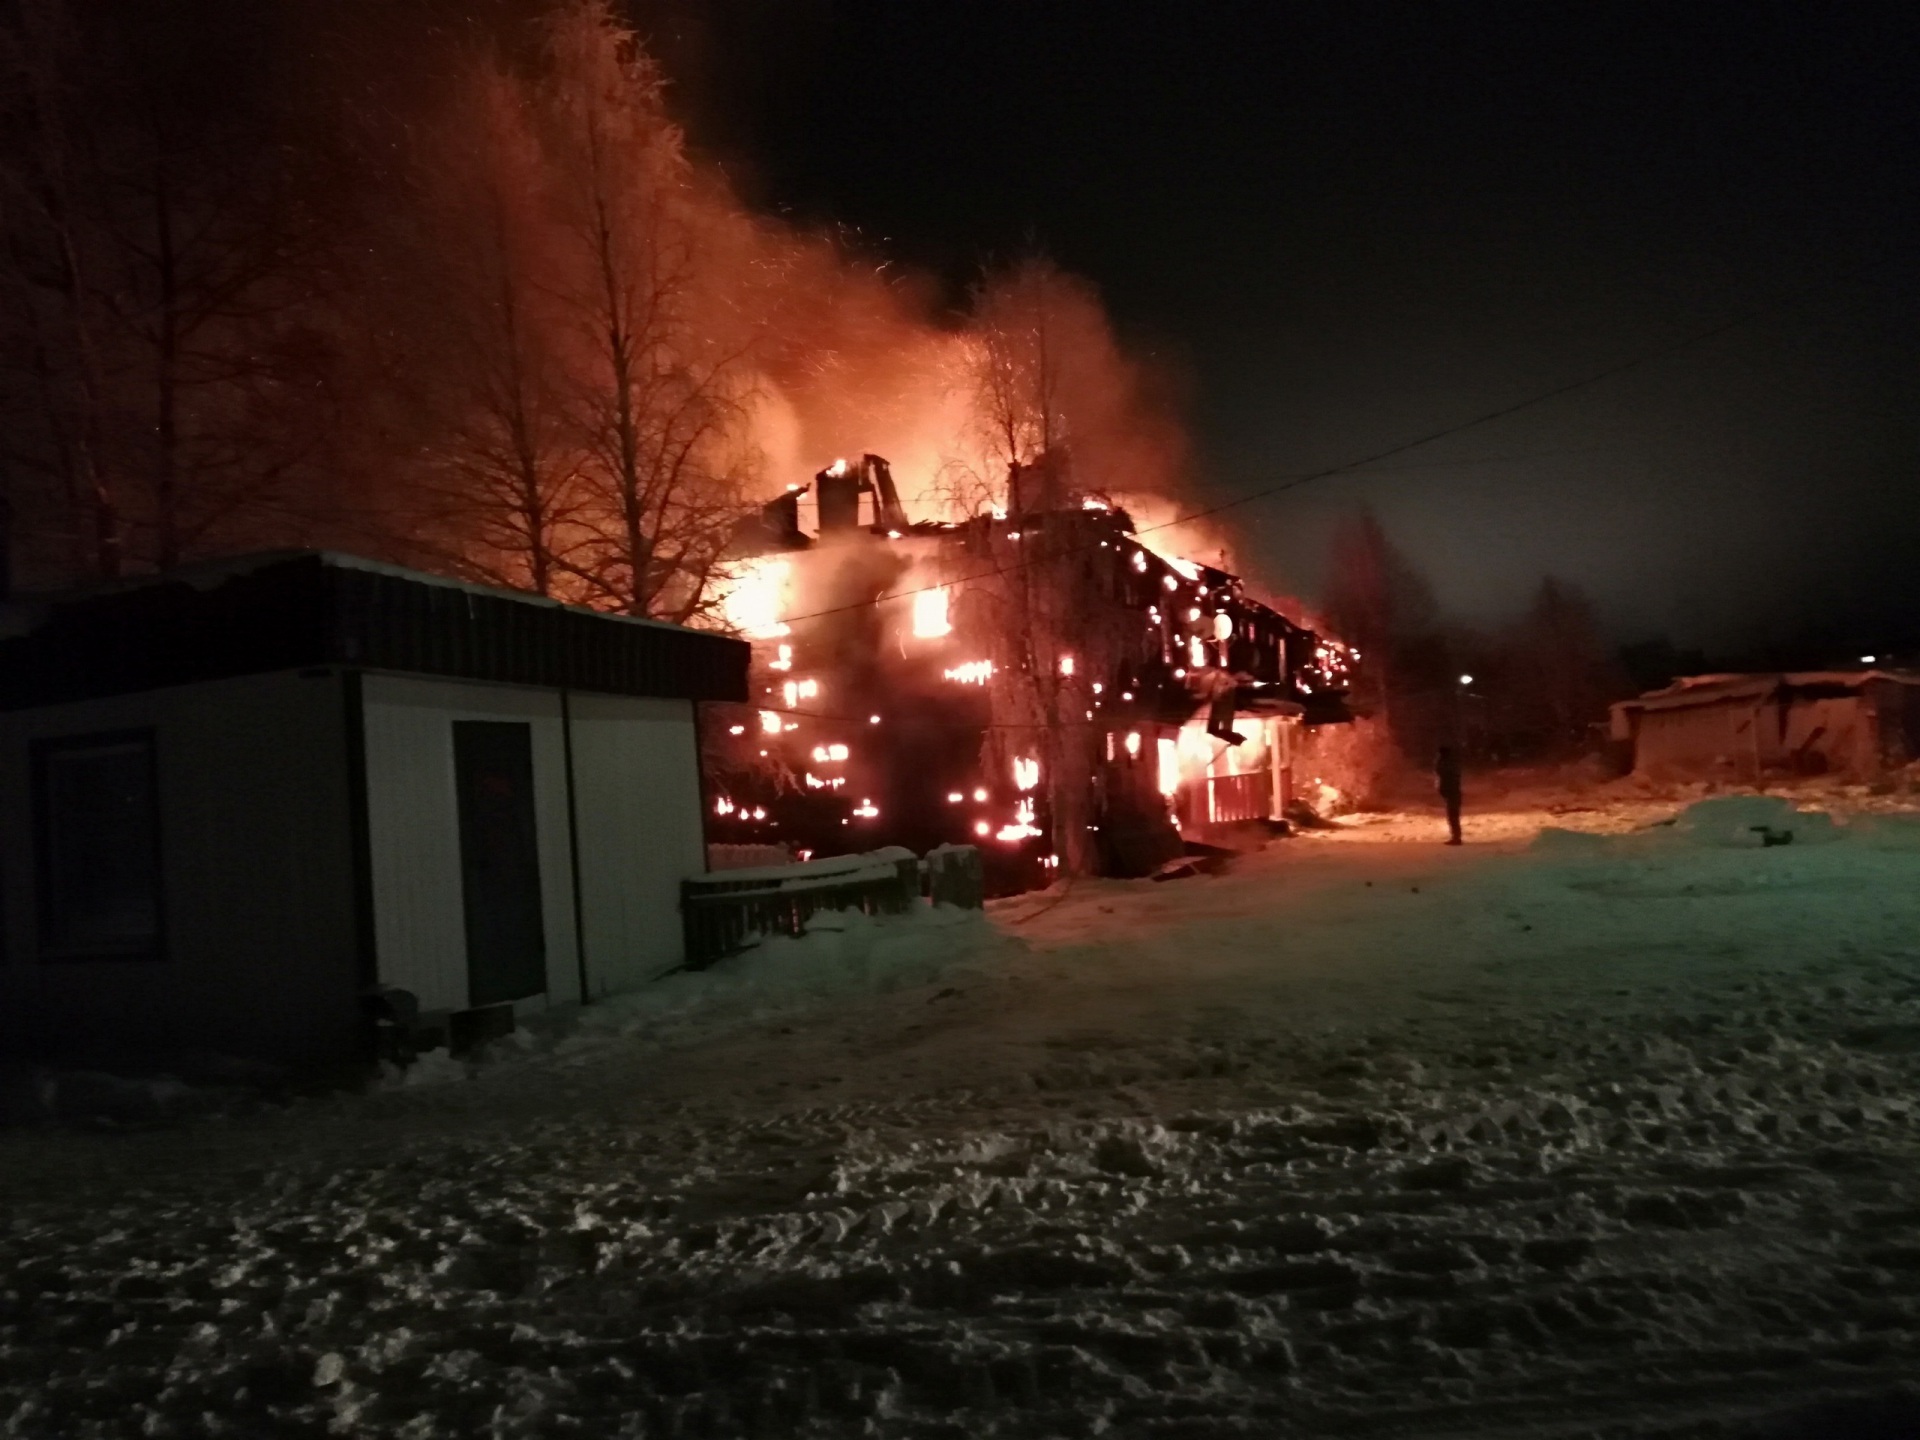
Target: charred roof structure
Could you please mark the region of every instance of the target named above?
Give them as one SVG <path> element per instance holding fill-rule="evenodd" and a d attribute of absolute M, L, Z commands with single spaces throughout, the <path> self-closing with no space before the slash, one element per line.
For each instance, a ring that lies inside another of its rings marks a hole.
<path fill-rule="evenodd" d="M 1252 597 L 1237 576 L 1151 549 L 1123 509 L 1070 489 L 1054 466 L 1015 467 L 1007 509 L 955 522 L 910 521 L 883 458 L 838 463 L 771 503 L 742 536 L 741 574 L 727 613 L 755 645 L 754 713 L 727 718 L 712 819 L 716 839 L 824 855 L 894 843 L 921 851 L 945 842 L 983 845 L 995 889 L 1025 889 L 1058 872 L 1144 874 L 1219 826 L 1277 819 L 1289 802 L 1290 737 L 1300 726 L 1345 722 L 1349 652 Z"/>

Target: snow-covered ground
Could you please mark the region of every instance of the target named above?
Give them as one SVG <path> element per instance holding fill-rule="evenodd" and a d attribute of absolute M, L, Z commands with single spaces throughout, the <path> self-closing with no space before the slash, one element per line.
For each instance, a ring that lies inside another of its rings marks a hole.
<path fill-rule="evenodd" d="M 1737 799 L 1685 814 L 1653 801 L 1470 819 L 1467 848 L 1438 847 L 1438 819 L 1412 816 L 1281 841 L 1223 874 L 1162 884 L 1097 882 L 995 904 L 987 918 L 934 913 L 789 941 L 505 1045 L 475 1071 L 440 1063 L 367 1094 L 164 1132 L 0 1135 L 0 1431 L 20 1435 L 721 1436 L 1897 1436 L 1919 1430 L 1920 1209 L 1920 819 L 1842 795 L 1841 824 Z"/>

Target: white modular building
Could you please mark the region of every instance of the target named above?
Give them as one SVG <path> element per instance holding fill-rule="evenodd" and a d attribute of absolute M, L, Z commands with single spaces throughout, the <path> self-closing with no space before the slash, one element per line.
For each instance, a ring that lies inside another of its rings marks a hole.
<path fill-rule="evenodd" d="M 8 609 L 0 627 L 0 1042 L 16 1057 L 125 1059 L 200 1050 L 321 1069 L 366 1053 L 368 997 L 399 989 L 428 1020 L 488 1019 L 631 989 L 681 962 L 680 881 L 706 870 L 696 714 L 700 701 L 745 699 L 748 646 L 726 637 L 470 586 L 326 552 L 258 556 Z"/>

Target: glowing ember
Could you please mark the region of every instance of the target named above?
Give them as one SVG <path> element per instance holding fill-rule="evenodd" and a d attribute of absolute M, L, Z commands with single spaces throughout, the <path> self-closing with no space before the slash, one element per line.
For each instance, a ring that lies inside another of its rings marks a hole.
<path fill-rule="evenodd" d="M 1215 639 L 1223 643 L 1229 641 L 1233 637 L 1234 625 L 1230 615 L 1223 611 L 1215 613 L 1214 622 Z"/>
<path fill-rule="evenodd" d="M 811 758 L 817 763 L 840 762 L 848 758 L 848 748 L 845 744 L 816 745 L 811 752 Z"/>
<path fill-rule="evenodd" d="M 771 734 L 780 734 L 785 727 L 779 713 L 773 711 L 760 711 L 759 718 L 763 732 Z"/>
<path fill-rule="evenodd" d="M 965 662 L 944 671 L 944 678 L 960 683 L 984 685 L 994 673 L 995 667 L 991 659 Z"/>
<path fill-rule="evenodd" d="M 1191 666 L 1197 669 L 1206 667 L 1207 659 L 1204 643 L 1197 636 L 1189 641 L 1190 661 Z"/>
<path fill-rule="evenodd" d="M 1129 756 L 1138 756 L 1141 748 L 1141 735 L 1137 732 L 1129 732 L 1125 738 L 1125 747 Z"/>
<path fill-rule="evenodd" d="M 985 802 L 988 798 L 988 791 L 983 787 L 977 788 L 973 791 L 973 799 L 977 802 Z"/>
<path fill-rule="evenodd" d="M 965 798 L 961 792 L 949 792 L 947 799 L 949 803 L 959 803 Z"/>
<path fill-rule="evenodd" d="M 723 816 L 734 813 L 736 807 L 730 799 L 724 796 L 717 799 L 715 807 L 716 813 Z"/>
<path fill-rule="evenodd" d="M 1059 666 L 1059 673 L 1063 676 L 1072 676 L 1075 671 L 1075 664 L 1074 657 L 1070 655 L 1060 657 Z"/>
<path fill-rule="evenodd" d="M 862 818 L 876 818 L 880 812 L 873 804 L 870 799 L 863 798 L 861 804 L 853 809 L 851 813 L 855 816 Z"/>
<path fill-rule="evenodd" d="M 742 725 L 729 726 L 729 734 L 736 736 L 744 734 L 746 727 Z"/>
<path fill-rule="evenodd" d="M 1039 762 L 1035 759 L 1027 758 L 1016 758 L 1013 762 L 1013 772 L 1017 789 L 1024 791 L 1031 790 L 1038 784 L 1040 772 Z"/>
<path fill-rule="evenodd" d="M 793 662 L 791 645 L 782 643 L 778 648 L 777 658 L 769 663 L 769 668 L 778 671 L 790 670 Z"/>
<path fill-rule="evenodd" d="M 1108 511 L 1111 507 L 1103 501 L 1090 497 L 1082 497 L 1081 508 L 1088 511 Z"/>
<path fill-rule="evenodd" d="M 1138 572 L 1144 573 L 1148 568 L 1148 562 L 1144 551 L 1136 551 L 1132 558 L 1133 568 Z"/>
<path fill-rule="evenodd" d="M 1174 556 L 1162 554 L 1161 558 L 1168 566 L 1178 574 L 1188 580 L 1197 582 L 1200 578 L 1200 573 L 1198 567 L 1190 561 Z"/>
<path fill-rule="evenodd" d="M 975 823 L 974 830 L 976 834 L 984 837 L 992 833 L 992 828 L 990 824 L 983 820 Z"/>
<path fill-rule="evenodd" d="M 945 587 L 921 590 L 913 596 L 912 619 L 913 634 L 920 638 L 938 638 L 950 634 L 952 628 L 949 618 L 949 592 Z"/>

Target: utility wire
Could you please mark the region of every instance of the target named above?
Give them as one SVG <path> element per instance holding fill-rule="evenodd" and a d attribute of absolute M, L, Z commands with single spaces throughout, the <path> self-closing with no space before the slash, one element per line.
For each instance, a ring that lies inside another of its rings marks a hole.
<path fill-rule="evenodd" d="M 1210 517 L 1282 494 L 1312 483 L 1353 473 L 1391 458 L 1564 397 L 1733 332 L 1794 303 L 1796 298 L 1761 306 L 1564 383 L 1533 394 L 1512 403 L 1337 465 L 1292 475 L 1281 482 L 1131 533 L 1137 537 Z M 782 618 L 788 625 L 866 609 L 878 604 L 1026 569 L 1093 546 L 1082 544 L 942 583 L 886 593 L 865 600 Z M 1889 254 L 1842 279 L 1857 279 L 1898 257 Z"/>

